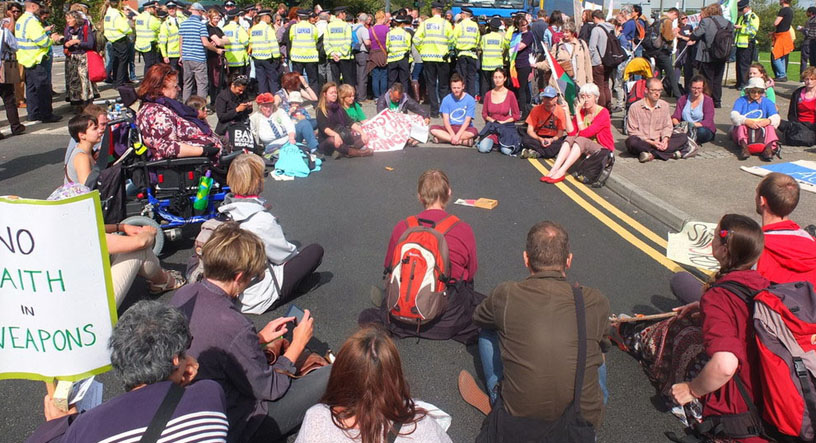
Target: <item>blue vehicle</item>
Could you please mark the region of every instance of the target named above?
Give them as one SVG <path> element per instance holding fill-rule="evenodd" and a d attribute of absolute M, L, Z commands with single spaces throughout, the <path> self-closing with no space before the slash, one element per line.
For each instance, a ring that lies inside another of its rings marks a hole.
<path fill-rule="evenodd" d="M 521 10 L 528 12 L 535 17 L 539 9 L 542 8 L 549 13 L 555 10 L 559 10 L 569 15 L 573 15 L 573 0 L 454 0 L 452 4 L 452 11 L 456 14 L 460 13 L 462 7 L 468 7 L 472 9 L 475 17 L 491 17 L 497 15 L 501 17 L 510 17 L 512 13 Z"/>

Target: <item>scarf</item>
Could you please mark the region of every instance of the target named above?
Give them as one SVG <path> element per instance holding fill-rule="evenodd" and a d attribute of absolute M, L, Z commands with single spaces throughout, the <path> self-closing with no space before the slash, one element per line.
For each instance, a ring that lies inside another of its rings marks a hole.
<path fill-rule="evenodd" d="M 327 103 L 327 115 L 331 128 L 348 128 L 352 125 L 350 118 L 345 110 L 340 106 L 339 101 L 332 103 Z"/>
<path fill-rule="evenodd" d="M 159 96 L 153 99 L 143 98 L 143 101 L 158 104 L 166 107 L 172 110 L 178 116 L 194 124 L 207 136 L 212 135 L 212 130 L 207 123 L 199 119 L 197 110 L 178 101 L 164 96 Z"/>

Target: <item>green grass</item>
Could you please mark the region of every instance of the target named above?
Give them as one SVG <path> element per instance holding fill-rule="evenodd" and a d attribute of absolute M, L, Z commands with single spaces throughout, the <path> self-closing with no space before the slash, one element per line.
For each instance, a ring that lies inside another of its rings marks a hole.
<path fill-rule="evenodd" d="M 789 81 L 798 82 L 800 81 L 800 62 L 801 52 L 797 50 L 789 54 L 789 62 L 787 76 Z M 774 76 L 770 61 L 770 52 L 759 52 L 759 60 L 764 66 L 769 77 L 773 78 Z"/>

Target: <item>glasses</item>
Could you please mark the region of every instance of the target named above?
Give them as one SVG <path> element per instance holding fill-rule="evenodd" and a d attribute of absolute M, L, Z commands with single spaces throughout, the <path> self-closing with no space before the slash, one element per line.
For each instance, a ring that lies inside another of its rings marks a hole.
<path fill-rule="evenodd" d="M 663 88 L 649 88 L 648 90 L 651 92 L 662 92 L 663 90 Z"/>
<path fill-rule="evenodd" d="M 703 89 L 703 87 L 693 87 L 693 86 L 689 89 L 697 91 L 702 91 Z"/>

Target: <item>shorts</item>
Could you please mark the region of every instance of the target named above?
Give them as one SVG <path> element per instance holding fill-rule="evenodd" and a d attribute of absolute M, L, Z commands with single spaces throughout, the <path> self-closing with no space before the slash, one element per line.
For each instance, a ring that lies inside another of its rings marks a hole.
<path fill-rule="evenodd" d="M 466 132 L 472 134 L 475 138 L 479 133 L 473 126 L 469 126 L 466 130 Z M 429 129 L 430 131 L 437 130 L 446 131 L 445 126 L 443 125 L 432 125 Z M 461 125 L 452 124 L 451 126 L 452 130 L 456 133 L 461 129 Z"/>
<path fill-rule="evenodd" d="M 564 143 L 569 145 L 576 144 L 580 147 L 580 150 L 583 155 L 593 154 L 607 148 L 588 138 L 580 136 L 569 136 L 565 139 Z"/>

